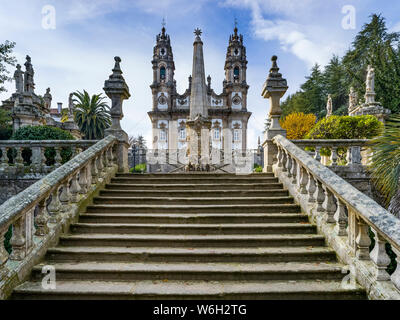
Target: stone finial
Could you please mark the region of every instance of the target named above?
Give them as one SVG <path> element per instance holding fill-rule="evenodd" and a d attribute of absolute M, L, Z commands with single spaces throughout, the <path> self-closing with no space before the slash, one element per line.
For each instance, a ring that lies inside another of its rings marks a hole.
<path fill-rule="evenodd" d="M 328 94 L 328 96 L 326 108 L 327 112 L 326 116 L 327 118 L 331 116 L 332 114 L 333 107 L 332 98 L 331 94 Z"/>
<path fill-rule="evenodd" d="M 21 69 L 21 65 L 17 63 L 16 70 L 14 73 L 14 77 L 16 88 L 16 93 L 22 93 L 24 90 L 24 81 L 23 77 L 24 73 Z"/>
<path fill-rule="evenodd" d="M 279 92 L 281 97 L 284 95 L 288 88 L 286 79 L 282 78 L 282 74 L 280 73 L 279 72 L 279 68 L 277 64 L 277 59 L 278 59 L 276 55 L 275 55 L 271 57 L 272 65 L 270 69 L 269 74 L 263 88 L 262 92 L 262 96 L 264 96 L 264 98 L 269 98 L 272 92 Z"/>

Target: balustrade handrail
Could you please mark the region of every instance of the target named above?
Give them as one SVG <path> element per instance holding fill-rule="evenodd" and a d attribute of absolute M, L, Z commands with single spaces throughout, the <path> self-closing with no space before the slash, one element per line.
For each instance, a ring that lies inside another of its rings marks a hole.
<path fill-rule="evenodd" d="M 30 210 L 39 202 L 50 195 L 52 191 L 60 185 L 64 181 L 77 172 L 90 161 L 105 149 L 113 145 L 117 139 L 114 136 L 110 135 L 96 143 L 86 150 L 76 156 L 60 167 L 50 173 L 23 191 L 12 197 L 0 206 L 0 231 L 12 224 L 22 214 Z M 75 142 L 72 139 L 71 142 Z"/>
<path fill-rule="evenodd" d="M 12 148 L 13 147 L 55 147 L 53 146 L 62 147 L 66 147 L 81 146 L 86 147 L 91 146 L 100 141 L 97 140 L 5 140 L 0 142 L 0 147 L 4 146 Z"/>
<path fill-rule="evenodd" d="M 400 252 L 400 220 L 395 217 L 372 199 L 358 190 L 319 162 L 310 156 L 303 150 L 297 146 L 291 141 L 280 135 L 271 139 L 274 143 L 282 148 L 320 182 L 331 192 L 346 205 L 354 210 L 357 214 L 362 219 L 395 248 Z"/>
<path fill-rule="evenodd" d="M 303 139 L 301 140 L 289 140 L 295 145 L 304 147 L 307 146 L 311 146 L 332 147 L 351 147 L 356 146 L 363 147 L 367 146 L 370 140 L 366 139 Z"/>

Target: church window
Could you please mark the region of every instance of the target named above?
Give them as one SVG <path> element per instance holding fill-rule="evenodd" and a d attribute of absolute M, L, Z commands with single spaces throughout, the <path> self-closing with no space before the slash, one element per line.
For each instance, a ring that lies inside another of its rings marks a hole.
<path fill-rule="evenodd" d="M 220 138 L 220 130 L 219 128 L 215 128 L 214 131 L 214 140 L 219 140 Z"/>
<path fill-rule="evenodd" d="M 179 136 L 181 140 L 186 139 L 186 132 L 185 128 L 181 128 L 179 132 Z"/>
<path fill-rule="evenodd" d="M 234 69 L 234 80 L 239 80 L 239 74 L 240 72 L 239 67 L 236 66 Z"/>
<path fill-rule="evenodd" d="M 166 52 L 164 48 L 162 48 L 161 51 L 160 51 L 162 56 L 164 56 Z"/>
<path fill-rule="evenodd" d="M 163 65 L 160 69 L 160 78 L 161 80 L 165 80 L 166 76 L 166 70 L 164 66 Z"/>
<path fill-rule="evenodd" d="M 240 53 L 239 52 L 238 48 L 235 48 L 234 53 L 236 56 Z"/>
<path fill-rule="evenodd" d="M 160 133 L 160 141 L 166 141 L 166 134 L 165 130 L 161 130 Z"/>
<path fill-rule="evenodd" d="M 235 142 L 239 141 L 239 130 L 234 130 L 234 140 Z"/>

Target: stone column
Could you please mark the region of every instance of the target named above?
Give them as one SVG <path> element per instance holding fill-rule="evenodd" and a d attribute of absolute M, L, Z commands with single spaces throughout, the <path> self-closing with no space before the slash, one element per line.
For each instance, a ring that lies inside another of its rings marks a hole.
<path fill-rule="evenodd" d="M 118 57 L 114 57 L 115 65 L 113 71 L 108 80 L 105 81 L 105 84 L 103 89 L 112 102 L 111 112 L 112 124 L 110 128 L 106 129 L 105 134 L 106 136 L 113 135 L 118 139 L 117 152 L 116 156 L 119 172 L 128 172 L 129 168 L 128 161 L 128 155 L 129 141 L 127 133 L 121 128 L 120 121 L 123 117 L 122 103 L 124 99 L 129 99 L 130 96 L 129 89 L 122 75 L 122 72 L 120 66 L 121 59 Z"/>
<path fill-rule="evenodd" d="M 246 150 L 247 148 L 247 124 L 243 119 L 242 121 L 242 150 Z"/>
<path fill-rule="evenodd" d="M 277 147 L 271 142 L 269 140 L 278 135 L 286 136 L 286 130 L 282 129 L 279 123 L 279 120 L 282 113 L 280 106 L 280 98 L 284 95 L 288 88 L 286 79 L 282 78 L 282 76 L 277 65 L 277 56 L 271 57 L 272 65 L 267 79 L 262 90 L 262 97 L 270 99 L 270 108 L 269 115 L 270 125 L 269 129 L 265 132 L 263 145 L 264 149 L 264 172 L 272 172 L 272 166 L 276 158 L 277 152 Z"/>

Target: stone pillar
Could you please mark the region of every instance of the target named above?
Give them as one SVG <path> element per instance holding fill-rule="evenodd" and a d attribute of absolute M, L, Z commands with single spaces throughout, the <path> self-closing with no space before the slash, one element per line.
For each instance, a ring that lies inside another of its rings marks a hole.
<path fill-rule="evenodd" d="M 128 172 L 129 168 L 128 161 L 128 155 L 129 141 L 127 133 L 121 128 L 120 121 L 123 117 L 123 112 L 122 108 L 123 100 L 128 99 L 130 96 L 129 89 L 122 75 L 122 72 L 120 66 L 121 59 L 118 57 L 114 57 L 115 65 L 113 71 L 108 80 L 105 81 L 105 84 L 103 89 L 112 102 L 111 111 L 112 124 L 110 128 L 106 129 L 105 134 L 106 136 L 113 135 L 118 139 L 117 152 L 116 156 L 119 172 Z"/>
<path fill-rule="evenodd" d="M 272 66 L 269 72 L 268 78 L 264 84 L 262 91 L 262 97 L 270 99 L 270 104 L 269 119 L 271 124 L 268 130 L 265 132 L 263 145 L 264 149 L 264 172 L 272 172 L 272 167 L 278 151 L 276 146 L 271 142 L 269 140 L 278 135 L 286 136 L 286 130 L 282 129 L 279 123 L 279 120 L 282 113 L 280 106 L 280 98 L 284 95 L 288 88 L 286 79 L 282 78 L 282 76 L 277 65 L 277 56 L 271 58 L 272 62 Z"/>
<path fill-rule="evenodd" d="M 246 150 L 247 148 L 247 122 L 246 122 L 242 120 L 242 150 Z"/>

